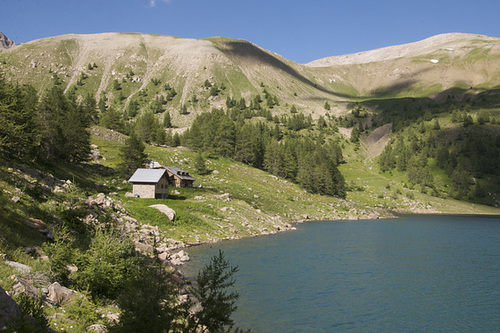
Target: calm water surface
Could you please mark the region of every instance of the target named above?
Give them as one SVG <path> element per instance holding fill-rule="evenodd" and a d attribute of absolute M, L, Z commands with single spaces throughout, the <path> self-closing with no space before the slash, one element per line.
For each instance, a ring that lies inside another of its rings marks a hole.
<path fill-rule="evenodd" d="M 234 317 L 239 327 L 250 328 L 255 332 L 500 332 L 500 217 L 410 216 L 390 220 L 310 222 L 298 225 L 295 232 L 188 248 L 192 261 L 186 271 L 190 276 L 221 249 L 232 265 L 239 266 L 236 288 L 240 294 L 239 308 Z"/>

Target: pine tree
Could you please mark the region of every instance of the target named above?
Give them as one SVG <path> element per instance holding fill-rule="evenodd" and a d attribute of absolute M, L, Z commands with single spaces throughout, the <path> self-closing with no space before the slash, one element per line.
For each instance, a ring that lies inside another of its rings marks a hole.
<path fill-rule="evenodd" d="M 173 136 L 173 146 L 176 147 L 180 146 L 181 142 L 181 141 L 180 137 L 178 133 L 175 133 Z"/>
<path fill-rule="evenodd" d="M 171 118 L 170 113 L 169 111 L 166 111 L 164 115 L 163 122 L 163 127 L 170 128 L 172 128 Z"/>
<path fill-rule="evenodd" d="M 109 129 L 117 131 L 123 133 L 125 128 L 122 118 L 118 111 L 112 107 L 109 108 L 109 109 L 104 112 L 101 116 L 100 121 L 100 125 Z"/>
<path fill-rule="evenodd" d="M 434 120 L 433 127 L 434 130 L 439 130 L 441 127 L 437 118 Z"/>
<path fill-rule="evenodd" d="M 121 148 L 119 156 L 120 156 L 121 162 L 118 168 L 127 176 L 133 173 L 136 169 L 141 167 L 145 162 L 147 155 L 144 153 L 145 147 L 144 143 L 132 132 L 129 138 L 125 139 L 125 145 Z"/>
<path fill-rule="evenodd" d="M 199 174 L 203 174 L 206 173 L 206 169 L 205 160 L 200 151 L 196 156 L 194 162 L 194 166 L 197 171 Z"/>
<path fill-rule="evenodd" d="M 137 120 L 135 124 L 135 130 L 138 137 L 142 141 L 150 144 L 153 140 L 157 122 L 154 116 L 152 111 L 149 111 L 142 114 Z"/>
<path fill-rule="evenodd" d="M 55 84 L 45 95 L 40 104 L 38 115 L 38 122 L 40 137 L 40 153 L 39 157 L 46 161 L 50 161 L 54 159 L 62 159 L 71 162 L 78 162 L 87 159 L 90 151 L 90 134 L 88 130 L 91 120 L 87 111 L 85 111 L 85 103 L 79 106 L 74 99 L 69 99 L 64 96 L 62 88 Z"/>
<path fill-rule="evenodd" d="M 234 149 L 236 138 L 236 132 L 234 122 L 230 119 L 225 116 L 218 128 L 218 131 L 215 137 L 214 146 L 216 153 L 224 157 L 232 157 L 234 154 Z"/>
<path fill-rule="evenodd" d="M 14 154 L 20 157 L 25 157 L 32 152 L 37 143 L 36 137 L 37 133 L 36 115 L 37 103 L 37 95 L 34 88 L 27 86 L 21 87 L 6 83 L 0 74 L 0 154 Z"/>
<path fill-rule="evenodd" d="M 82 103 L 82 110 L 84 113 L 86 118 L 88 118 L 88 124 L 92 123 L 94 124 L 98 124 L 99 118 L 96 101 L 95 98 L 94 94 L 90 93 L 88 94 L 87 94 Z"/>
<path fill-rule="evenodd" d="M 235 148 L 235 159 L 244 163 L 251 165 L 255 167 L 262 167 L 263 151 L 262 136 L 260 135 L 260 131 L 254 126 L 250 124 L 245 124 L 239 129 L 236 137 Z"/>
<path fill-rule="evenodd" d="M 220 250 L 219 255 L 212 258 L 211 262 L 202 269 L 199 273 L 192 291 L 195 297 L 201 305 L 201 310 L 194 314 L 196 324 L 194 332 L 197 328 L 202 327 L 209 332 L 229 332 L 234 325 L 234 321 L 231 318 L 232 313 L 237 310 L 236 301 L 239 296 L 235 291 L 229 292 L 227 288 L 231 288 L 235 282 L 233 277 L 238 271 L 238 267 L 231 267 Z"/>

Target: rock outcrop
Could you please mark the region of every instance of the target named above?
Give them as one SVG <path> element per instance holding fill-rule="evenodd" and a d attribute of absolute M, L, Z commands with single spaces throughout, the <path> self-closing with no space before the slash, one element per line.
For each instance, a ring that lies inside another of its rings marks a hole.
<path fill-rule="evenodd" d="M 1 32 L 0 33 L 0 49 L 7 49 L 15 45 L 16 44 Z"/>
<path fill-rule="evenodd" d="M 47 298 L 57 304 L 64 304 L 77 295 L 76 291 L 70 289 L 60 285 L 58 282 L 55 282 L 49 286 L 48 289 L 48 293 Z"/>
<path fill-rule="evenodd" d="M 12 321 L 17 318 L 21 315 L 21 310 L 17 304 L 5 291 L 5 290 L 0 287 L 0 328 L 5 327 Z"/>

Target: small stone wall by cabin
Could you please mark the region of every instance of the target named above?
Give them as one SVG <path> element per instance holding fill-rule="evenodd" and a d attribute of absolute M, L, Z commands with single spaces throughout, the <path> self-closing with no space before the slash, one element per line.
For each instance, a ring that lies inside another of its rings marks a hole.
<path fill-rule="evenodd" d="M 146 183 L 147 184 L 143 183 L 139 184 L 133 184 L 133 194 L 137 195 L 141 198 L 155 198 L 155 184 L 153 183 L 150 184 Z"/>
<path fill-rule="evenodd" d="M 169 182 L 167 177 L 163 177 L 156 183 L 147 183 L 133 184 L 133 194 L 137 195 L 141 198 L 149 198 L 164 199 L 168 198 L 168 188 Z"/>

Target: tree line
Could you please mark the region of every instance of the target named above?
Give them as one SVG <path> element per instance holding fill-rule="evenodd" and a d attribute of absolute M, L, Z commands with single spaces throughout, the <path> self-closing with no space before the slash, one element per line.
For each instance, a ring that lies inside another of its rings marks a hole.
<path fill-rule="evenodd" d="M 485 126 L 470 124 L 468 119 L 463 118 L 463 126 L 445 129 L 441 129 L 434 121 L 431 132 L 426 132 L 425 126 L 422 132 L 422 125 L 418 126 L 418 130 L 410 129 L 405 134 L 401 133 L 387 146 L 379 157 L 378 163 L 382 172 L 390 172 L 394 170 L 405 172 L 410 185 L 420 185 L 423 191 L 427 188 L 431 189 L 433 194 L 438 195 L 446 189 L 448 195 L 460 199 L 480 199 L 486 196 L 486 187 L 495 186 L 486 180 L 499 178 L 498 164 L 500 166 L 500 136 Z M 434 171 L 436 167 L 442 170 L 451 183 L 451 187 L 447 188 L 443 183 L 442 177 L 438 177 Z"/>
<path fill-rule="evenodd" d="M 26 85 L 22 86 L 7 82 L 0 74 L 0 137 L 0 154 L 21 159 L 30 159 L 45 162 L 51 162 L 55 160 L 61 160 L 69 162 L 80 162 L 88 159 L 90 148 L 90 137 L 89 126 L 97 121 L 96 104 L 94 96 L 89 95 L 80 101 L 73 95 L 66 96 L 60 85 L 56 82 L 38 98 L 38 93 L 33 87 Z"/>
<path fill-rule="evenodd" d="M 345 196 L 345 180 L 338 169 L 338 165 L 343 162 L 342 151 L 337 142 L 333 141 L 326 142 L 316 141 L 311 138 L 284 134 L 278 124 L 273 125 L 262 121 L 252 122 L 238 117 L 236 121 L 232 118 L 231 111 L 226 112 L 221 109 L 214 109 L 210 112 L 206 112 L 197 116 L 189 129 L 181 137 L 181 143 L 195 151 L 227 157 L 266 171 L 272 174 L 295 182 L 310 192 L 343 197 Z"/>

